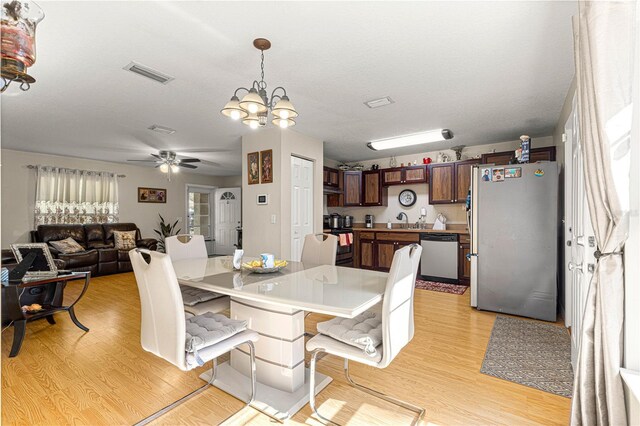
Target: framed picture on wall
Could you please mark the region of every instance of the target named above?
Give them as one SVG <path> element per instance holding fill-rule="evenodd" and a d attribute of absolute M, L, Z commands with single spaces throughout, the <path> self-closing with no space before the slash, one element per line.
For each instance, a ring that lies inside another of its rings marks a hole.
<path fill-rule="evenodd" d="M 259 156 L 258 152 L 247 153 L 248 178 L 248 184 L 251 185 L 260 183 L 260 177 Z"/>
<path fill-rule="evenodd" d="M 268 150 L 260 151 L 260 161 L 261 179 L 261 183 L 273 183 L 273 161 L 272 150 L 270 149 Z"/>
<path fill-rule="evenodd" d="M 143 203 L 166 203 L 167 195 L 166 189 L 158 188 L 150 188 L 138 187 L 138 202 Z"/>

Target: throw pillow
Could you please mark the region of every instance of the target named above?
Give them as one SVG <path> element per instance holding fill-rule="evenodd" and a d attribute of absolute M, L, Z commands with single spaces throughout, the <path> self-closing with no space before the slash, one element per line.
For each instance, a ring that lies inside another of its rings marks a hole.
<path fill-rule="evenodd" d="M 53 241 L 49 241 L 49 244 L 61 253 L 64 254 L 70 254 L 79 252 L 84 251 L 84 248 L 72 238 L 69 237 L 63 240 Z"/>
<path fill-rule="evenodd" d="M 114 231 L 114 236 L 115 248 L 119 250 L 130 250 L 136 248 L 136 230 L 132 231 Z"/>

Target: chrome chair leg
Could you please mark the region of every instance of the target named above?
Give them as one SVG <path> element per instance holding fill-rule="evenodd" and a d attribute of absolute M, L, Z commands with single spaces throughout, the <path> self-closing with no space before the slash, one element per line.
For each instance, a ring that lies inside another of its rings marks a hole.
<path fill-rule="evenodd" d="M 411 411 L 417 413 L 417 418 L 412 422 L 412 426 L 418 424 L 425 414 L 425 409 L 387 395 L 380 392 L 357 383 L 352 379 L 349 373 L 349 363 L 348 359 L 345 359 L 344 366 L 345 376 L 348 382 L 354 387 L 362 391 L 393 404 Z"/>
<path fill-rule="evenodd" d="M 315 380 L 316 360 L 319 353 L 324 353 L 324 350 L 320 348 L 313 350 L 311 357 L 310 364 L 310 380 L 309 405 L 317 417 L 321 420 L 327 423 L 335 425 L 340 426 L 339 424 L 332 421 L 326 418 L 319 413 L 315 404 Z"/>
<path fill-rule="evenodd" d="M 215 379 L 215 369 L 217 362 L 216 358 L 212 362 L 212 369 L 213 369 L 211 377 L 208 382 L 199 388 L 193 391 L 181 398 L 154 413 L 140 421 L 133 426 L 143 426 L 160 417 L 177 406 L 180 405 L 189 399 L 205 390 L 209 386 L 212 384 Z"/>

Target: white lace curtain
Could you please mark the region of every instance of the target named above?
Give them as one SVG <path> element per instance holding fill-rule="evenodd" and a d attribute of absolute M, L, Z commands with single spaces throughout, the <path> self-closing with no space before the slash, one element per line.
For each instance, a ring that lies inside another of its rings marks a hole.
<path fill-rule="evenodd" d="M 117 175 L 109 172 L 99 172 L 44 166 L 37 166 L 36 175 L 35 225 L 46 224 L 73 224 L 118 222 L 118 188 Z"/>

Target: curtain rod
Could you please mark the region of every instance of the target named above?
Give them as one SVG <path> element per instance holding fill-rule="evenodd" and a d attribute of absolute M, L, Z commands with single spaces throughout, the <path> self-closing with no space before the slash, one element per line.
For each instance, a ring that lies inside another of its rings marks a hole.
<path fill-rule="evenodd" d="M 38 166 L 29 164 L 29 165 L 25 166 L 29 169 L 37 169 Z M 119 178 L 126 178 L 126 175 L 122 174 L 117 174 L 116 176 Z M 57 167 L 59 168 L 69 170 L 75 170 L 62 167 Z M 89 171 L 90 172 L 96 173 L 100 173 L 101 172 Z M 56 167 L 54 166 L 47 166 L 50 167 Z"/>

